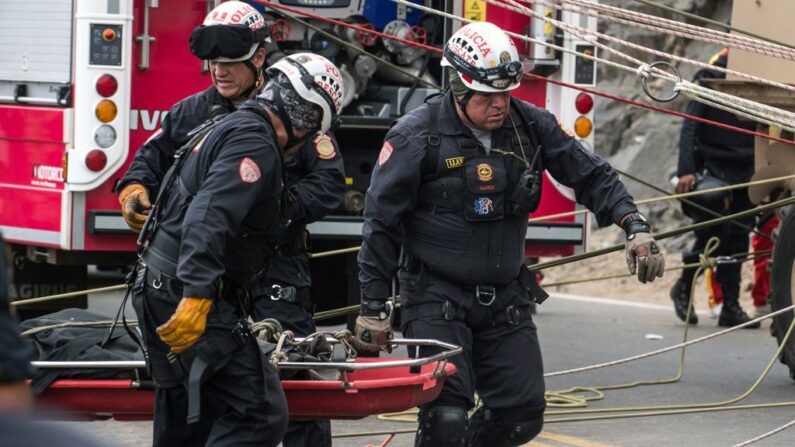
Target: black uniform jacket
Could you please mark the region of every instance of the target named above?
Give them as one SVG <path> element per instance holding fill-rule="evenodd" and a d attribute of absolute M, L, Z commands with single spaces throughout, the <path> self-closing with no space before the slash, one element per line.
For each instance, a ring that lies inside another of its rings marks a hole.
<path fill-rule="evenodd" d="M 342 201 L 345 189 L 345 177 L 342 157 L 335 138 L 331 133 L 328 137 L 309 138 L 297 153 L 289 156 L 285 159 L 286 180 L 293 197 L 291 215 L 292 223 L 286 232 L 282 233 L 277 245 L 295 245 L 298 238 L 302 239 L 306 224 L 316 221 L 338 208 Z M 233 112 L 236 108 L 232 102 L 220 95 L 213 85 L 205 90 L 183 99 L 173 106 L 163 120 L 161 127 L 138 151 L 127 172 L 117 186 L 117 192 L 132 183 L 139 183 L 146 187 L 152 200 L 156 197 L 161 182 L 166 172 L 173 162 L 173 154 L 189 140 L 188 133 L 212 117 Z M 276 255 L 277 260 L 269 264 L 265 278 L 272 282 L 301 287 L 310 285 L 308 259 L 305 255 Z M 326 141 L 330 141 L 332 150 L 329 150 Z"/>
<path fill-rule="evenodd" d="M 747 181 L 753 172 L 754 160 L 754 136 L 701 123 L 693 120 L 685 119 L 681 127 L 679 145 L 679 154 L 677 176 L 698 173 L 705 163 L 727 174 L 723 179 L 727 181 Z M 756 123 L 749 121 L 742 121 L 734 114 L 691 100 L 686 107 L 686 114 L 715 121 L 748 130 L 755 130 Z M 724 79 L 726 74 L 711 70 L 703 69 L 696 73 L 694 82 L 704 79 Z"/>
<path fill-rule="evenodd" d="M 468 222 L 463 213 L 434 214 L 417 208 L 419 191 L 424 182 L 422 168 L 427 146 L 431 118 L 428 104 L 424 105 L 401 118 L 387 134 L 367 192 L 364 214 L 363 243 L 359 256 L 360 278 L 363 298 L 384 299 L 390 294 L 390 282 L 397 269 L 401 246 L 412 246 L 411 254 L 427 265 L 446 266 L 453 270 L 469 257 L 479 257 L 484 269 L 491 269 L 503 277 L 518 272 L 522 262 L 527 217 L 506 218 L 501 221 Z M 551 112 L 521 101 L 511 100 L 522 108 L 532 124 L 540 147 L 541 165 L 560 182 L 575 189 L 577 201 L 595 213 L 598 223 L 602 226 L 619 222 L 624 215 L 637 210 L 631 196 L 607 162 L 590 152 L 561 129 Z M 474 137 L 457 115 L 452 95 L 449 91 L 443 98 L 439 112 L 438 131 L 442 139 L 464 136 Z M 492 132 L 492 144 L 506 144 L 515 134 L 512 123 L 523 123 L 513 110 L 513 120 L 506 118 L 503 127 Z M 408 241 L 412 234 L 424 234 L 423 240 Z M 432 253 L 423 259 L 416 252 Z M 451 234 L 472 235 L 454 239 Z M 421 250 L 414 247 L 422 244 L 431 245 Z M 451 167 L 460 165 L 451 158 Z M 428 234 L 437 234 L 433 240 Z M 506 224 L 511 219 L 511 228 Z"/>
<path fill-rule="evenodd" d="M 217 288 L 222 276 L 241 286 L 248 285 L 272 249 L 274 232 L 281 219 L 281 199 L 283 186 L 281 150 L 278 146 L 275 133 L 269 118 L 258 103 L 252 100 L 230 115 L 187 155 L 178 180 L 169 193 L 163 207 L 159 230 L 181 239 L 177 273 L 178 278 L 183 284 L 183 297 L 212 298 L 217 297 Z"/>

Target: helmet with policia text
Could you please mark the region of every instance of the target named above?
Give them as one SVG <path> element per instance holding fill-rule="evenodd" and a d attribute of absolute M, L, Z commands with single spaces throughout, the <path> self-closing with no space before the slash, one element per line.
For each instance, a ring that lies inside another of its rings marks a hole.
<path fill-rule="evenodd" d="M 190 37 L 190 48 L 192 53 L 201 59 L 216 62 L 240 62 L 247 61 L 252 57 L 263 42 L 270 42 L 270 36 L 269 29 L 262 15 L 250 5 L 239 1 L 228 1 L 221 4 L 208 13 L 202 25 L 195 28 Z"/>
<path fill-rule="evenodd" d="M 725 190 L 704 193 L 688 197 L 688 201 L 721 215 L 725 215 L 730 211 L 732 196 L 731 191 Z M 727 186 L 727 183 L 706 173 L 696 174 L 696 184 L 694 190 L 695 192 L 710 190 Z M 681 205 L 684 214 L 697 222 L 707 221 L 716 217 L 710 213 L 706 212 L 683 201 Z"/>
<path fill-rule="evenodd" d="M 510 91 L 519 87 L 523 76 L 523 67 L 519 57 L 517 49 L 512 40 L 502 29 L 489 22 L 474 22 L 463 27 L 453 34 L 445 46 L 441 66 L 451 67 L 458 75 L 468 89 L 478 92 L 489 93 Z"/>
<path fill-rule="evenodd" d="M 303 100 L 318 106 L 322 110 L 322 114 L 312 123 L 308 123 L 314 131 L 324 133 L 331 129 L 336 123 L 342 107 L 342 99 L 344 95 L 343 79 L 339 70 L 334 64 L 324 57 L 313 53 L 298 53 L 284 57 L 267 69 L 267 74 L 272 80 L 258 97 L 267 101 L 273 101 L 278 108 L 277 112 L 288 127 L 294 125 L 296 121 L 304 121 L 305 117 L 297 116 L 284 108 L 290 105 L 284 103 L 285 95 L 275 95 L 266 93 L 274 88 L 279 89 L 285 89 L 283 79 L 289 82 L 289 89 L 294 91 Z M 303 131 L 309 130 L 305 126 L 301 126 Z M 287 131 L 292 134 L 291 129 Z"/>

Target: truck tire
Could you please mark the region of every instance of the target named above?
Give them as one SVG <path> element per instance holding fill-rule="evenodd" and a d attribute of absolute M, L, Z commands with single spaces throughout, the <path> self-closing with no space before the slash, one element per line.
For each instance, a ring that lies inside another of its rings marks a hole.
<path fill-rule="evenodd" d="M 793 275 L 795 271 L 795 213 L 789 212 L 786 216 L 782 216 L 782 220 L 775 243 L 773 255 L 771 278 L 772 287 L 770 300 L 772 310 L 776 311 L 791 306 L 793 302 Z M 791 311 L 774 317 L 771 326 L 771 334 L 777 339 L 780 344 L 795 316 L 795 312 Z M 795 333 L 789 338 L 779 360 L 790 368 L 790 376 L 795 380 Z"/>

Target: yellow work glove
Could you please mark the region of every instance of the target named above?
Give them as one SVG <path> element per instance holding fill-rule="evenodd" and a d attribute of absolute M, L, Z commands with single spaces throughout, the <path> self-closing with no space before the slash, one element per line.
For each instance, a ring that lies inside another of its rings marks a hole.
<path fill-rule="evenodd" d="M 207 316 L 214 300 L 202 298 L 195 298 L 183 297 L 174 313 L 166 323 L 158 327 L 156 331 L 162 341 L 171 347 L 172 352 L 179 354 L 183 352 L 192 346 L 200 337 L 205 332 Z"/>
<path fill-rule="evenodd" d="M 148 212 L 152 207 L 149 198 L 148 193 L 145 187 L 137 183 L 133 183 L 125 187 L 119 195 L 119 202 L 122 208 L 122 213 L 123 217 L 130 229 L 137 233 L 140 232 L 147 218 Z"/>

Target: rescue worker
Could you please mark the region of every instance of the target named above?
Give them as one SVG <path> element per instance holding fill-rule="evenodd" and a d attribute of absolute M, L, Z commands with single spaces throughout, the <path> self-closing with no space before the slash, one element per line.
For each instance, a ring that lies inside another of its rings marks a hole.
<path fill-rule="evenodd" d="M 254 96 L 265 78 L 262 68 L 266 57 L 264 44 L 270 40 L 267 36 L 267 26 L 259 13 L 246 3 L 232 1 L 223 3 L 208 14 L 202 27 L 197 28 L 191 39 L 191 51 L 198 57 L 209 60 L 213 85 L 204 91 L 184 99 L 175 105 L 163 121 L 161 129 L 141 147 L 118 188 L 124 218 L 133 231 L 139 231 L 151 206 L 150 198 L 156 193 L 177 149 L 189 140 L 188 133 L 211 117 L 230 113 L 244 101 Z M 298 336 L 305 336 L 316 331 L 312 317 L 313 307 L 309 294 L 311 279 L 308 260 L 306 224 L 318 220 L 337 208 L 343 199 L 345 184 L 343 161 L 333 134 L 329 132 L 306 140 L 284 156 L 285 178 L 289 191 L 290 225 L 280 231 L 276 251 L 259 276 L 258 283 L 251 291 L 254 298 L 252 317 L 256 320 L 276 318 L 286 330 L 290 330 Z M 285 447 L 331 446 L 330 424 L 328 420 L 292 421 L 283 442 Z M 228 53 L 233 47 L 222 45 L 240 23 L 246 23 L 256 32 L 254 42 L 243 46 L 249 50 L 241 56 Z"/>
<path fill-rule="evenodd" d="M 748 182 L 754 172 L 754 140 L 752 136 L 685 119 L 680 132 L 676 193 L 691 192 L 697 185 L 697 178 L 701 178 L 703 182 L 713 182 L 709 176 L 725 184 Z M 749 246 L 748 231 L 730 223 L 718 225 L 695 231 L 696 240 L 690 250 L 683 253 L 683 263 L 696 263 L 711 236 L 718 237 L 721 243 L 713 256 L 726 256 L 748 252 Z M 741 270 L 741 263 L 724 263 L 718 265 L 715 277 L 722 293 L 723 302 L 718 321 L 718 326 L 731 327 L 747 322 L 751 319 L 739 305 Z M 755 130 L 755 123 L 738 119 L 737 115 L 690 100 L 685 113 L 749 130 Z M 685 269 L 670 291 L 676 314 L 680 320 L 685 321 L 695 269 Z M 732 190 L 720 198 L 719 210 L 724 214 L 733 214 L 753 208 L 746 188 Z M 694 83 L 706 79 L 724 79 L 725 73 L 703 68 L 694 75 Z M 728 48 L 711 57 L 710 64 L 723 68 L 727 67 Z M 688 324 L 697 324 L 698 320 L 696 313 L 692 311 Z M 747 226 L 753 226 L 753 217 L 739 221 Z M 709 201 L 695 195 L 691 200 Z M 756 323 L 744 328 L 759 328 L 760 324 Z M 715 208 L 713 204 L 704 202 L 705 207 Z"/>
<path fill-rule="evenodd" d="M 264 44 L 270 41 L 269 30 L 261 14 L 249 5 L 239 1 L 229 1 L 220 4 L 207 15 L 202 25 L 193 30 L 190 40 L 191 52 L 198 57 L 209 62 L 212 85 L 205 90 L 183 99 L 174 105 L 162 121 L 161 127 L 139 148 L 127 172 L 117 186 L 123 217 L 131 229 L 137 233 L 141 230 L 164 175 L 172 164 L 174 152 L 189 140 L 188 133 L 212 117 L 230 113 L 247 100 L 252 99 L 264 82 L 263 68 L 266 57 Z M 245 24 L 250 31 L 246 34 Z"/>
<path fill-rule="evenodd" d="M 287 427 L 287 407 L 277 374 L 264 358 L 248 329 L 249 289 L 258 270 L 265 262 L 281 229 L 283 196 L 282 151 L 296 147 L 330 128 L 341 108 L 342 79 L 337 68 L 324 57 L 303 53 L 286 57 L 273 68 L 272 77 L 255 100 L 246 103 L 225 118 L 194 147 L 185 153 L 181 169 L 167 173 L 162 182 L 167 187 L 143 231 L 144 247 L 133 288 L 133 302 L 147 351 L 147 363 L 156 386 L 154 429 L 154 445 L 241 445 L 274 446 L 280 443 Z"/>
<path fill-rule="evenodd" d="M 90 439 L 51 423 L 33 422 L 30 417 L 34 407 L 33 395 L 27 381 L 36 373 L 30 362 L 35 359 L 35 351 L 33 345 L 20 336 L 17 317 L 11 312 L 6 258 L 10 256 L 0 234 L 0 432 L 3 438 L 3 445 L 19 447 L 36 447 L 44 445 L 55 445 L 67 447 L 92 447 L 99 444 Z"/>
<path fill-rule="evenodd" d="M 435 339 L 462 346 L 463 354 L 451 358 L 458 372 L 447 380 L 439 397 L 421 408 L 415 446 L 517 446 L 527 443 L 541 431 L 545 406 L 542 360 L 534 324 L 531 320 L 528 287 L 540 301 L 544 297 L 523 262 L 524 244 L 528 216 L 538 205 L 541 172 L 546 169 L 559 181 L 574 188 L 578 200 L 595 213 L 599 225 L 620 224 L 627 234 L 626 257 L 630 271 L 645 283 L 663 275 L 664 260 L 644 218 L 639 214 L 633 200 L 610 166 L 562 130 L 550 112 L 511 98 L 511 91 L 519 87 L 523 72 L 517 49 L 506 33 L 492 23 L 478 22 L 461 27 L 446 44 L 442 64 L 450 73 L 450 90 L 399 119 L 387 134 L 366 197 L 362 249 L 358 259 L 362 286 L 361 312 L 356 325 L 356 347 L 361 350 L 388 350 L 391 336 L 391 280 L 397 271 L 400 288 L 402 329 L 407 338 Z M 484 405 L 467 418 L 477 392 Z M 426 356 L 439 351 L 420 346 L 418 355 Z"/>

